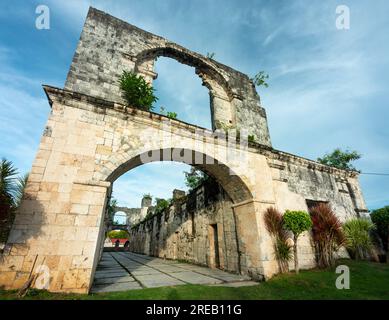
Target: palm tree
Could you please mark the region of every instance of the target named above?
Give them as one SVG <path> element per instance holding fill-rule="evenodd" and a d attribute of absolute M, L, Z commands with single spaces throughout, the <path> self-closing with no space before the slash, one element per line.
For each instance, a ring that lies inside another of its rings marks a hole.
<path fill-rule="evenodd" d="M 27 172 L 26 174 L 25 174 L 17 179 L 15 194 L 14 200 L 15 202 L 15 206 L 18 207 L 20 206 L 21 202 L 27 182 L 29 175 Z"/>
<path fill-rule="evenodd" d="M 0 216 L 2 220 L 9 212 L 14 205 L 15 204 L 14 199 L 17 189 L 16 184 L 17 180 L 16 176 L 18 172 L 11 162 L 3 158 L 0 163 Z"/>
<path fill-rule="evenodd" d="M 15 196 L 17 192 L 17 181 L 18 181 L 16 176 L 18 172 L 11 162 L 3 158 L 0 162 L 0 244 L 6 242 L 12 217 L 13 210 L 15 206 Z"/>

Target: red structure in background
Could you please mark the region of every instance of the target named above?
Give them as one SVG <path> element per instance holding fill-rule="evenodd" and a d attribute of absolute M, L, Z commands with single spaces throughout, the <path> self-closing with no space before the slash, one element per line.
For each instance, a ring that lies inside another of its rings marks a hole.
<path fill-rule="evenodd" d="M 119 241 L 120 246 L 121 245 L 123 245 L 129 240 L 125 238 L 120 239 L 118 238 L 112 238 L 110 239 L 113 245 L 115 245 L 116 241 Z"/>

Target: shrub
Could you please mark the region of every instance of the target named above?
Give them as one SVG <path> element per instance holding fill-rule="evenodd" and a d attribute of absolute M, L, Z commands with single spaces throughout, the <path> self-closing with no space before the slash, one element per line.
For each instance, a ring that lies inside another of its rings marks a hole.
<path fill-rule="evenodd" d="M 356 218 L 348 221 L 344 223 L 343 227 L 346 238 L 346 246 L 349 251 L 351 256 L 356 260 L 363 259 L 367 259 L 372 248 L 372 243 L 369 232 L 375 227 L 368 219 Z"/>
<path fill-rule="evenodd" d="M 155 201 L 155 213 L 158 214 L 162 213 L 162 212 L 168 208 L 171 202 L 172 201 L 161 198 L 156 198 Z"/>
<path fill-rule="evenodd" d="M 297 248 L 297 242 L 298 238 L 301 233 L 310 229 L 312 225 L 311 219 L 308 213 L 304 211 L 291 211 L 287 210 L 283 216 L 284 224 L 285 228 L 293 233 L 294 239 L 294 255 L 295 269 L 296 273 L 299 273 L 298 257 Z"/>
<path fill-rule="evenodd" d="M 168 111 L 166 116 L 171 119 L 177 119 L 177 113 L 175 112 L 170 112 Z"/>
<path fill-rule="evenodd" d="M 148 111 L 154 110 L 152 104 L 158 100 L 158 99 L 154 94 L 155 89 L 148 83 L 146 81 L 143 77 L 132 72 L 123 71 L 122 75 L 120 77 L 119 82 L 120 88 L 123 92 L 123 96 L 128 104 L 133 107 Z"/>
<path fill-rule="evenodd" d="M 310 209 L 310 212 L 313 226 L 312 227 L 312 232 L 316 250 L 318 266 L 324 268 L 334 265 L 334 258 L 333 253 L 339 249 L 339 247 L 345 243 L 345 239 L 341 223 L 334 213 L 329 205 L 325 203 L 321 203 Z"/>
<path fill-rule="evenodd" d="M 129 235 L 127 231 L 123 230 L 113 230 L 108 232 L 108 237 L 111 239 L 128 239 L 129 237 Z"/>
<path fill-rule="evenodd" d="M 275 239 L 274 247 L 275 251 L 275 254 L 281 273 L 288 271 L 288 263 L 292 258 L 292 248 L 287 243 L 288 234 L 287 233 L 283 226 L 283 219 L 282 215 L 279 211 L 272 207 L 271 207 L 266 210 L 264 217 L 266 227 L 269 232 Z"/>
<path fill-rule="evenodd" d="M 389 247 L 388 243 L 389 239 L 389 206 L 385 206 L 385 207 L 375 210 L 373 210 L 370 216 L 372 221 L 376 227 L 376 229 L 383 243 L 385 250 L 389 251 Z"/>
<path fill-rule="evenodd" d="M 253 135 L 248 135 L 248 142 L 250 143 L 254 143 L 255 141 L 255 136 Z"/>

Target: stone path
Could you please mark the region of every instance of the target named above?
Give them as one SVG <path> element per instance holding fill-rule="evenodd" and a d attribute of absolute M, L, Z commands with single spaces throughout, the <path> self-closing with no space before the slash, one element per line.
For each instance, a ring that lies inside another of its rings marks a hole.
<path fill-rule="evenodd" d="M 176 285 L 191 284 L 222 285 L 231 286 L 252 285 L 257 283 L 252 281 L 247 277 L 222 271 L 217 269 L 213 269 L 176 261 L 162 259 L 129 252 L 104 252 L 101 260 L 98 265 L 95 275 L 91 293 L 102 292 L 125 291 L 127 290 Z"/>

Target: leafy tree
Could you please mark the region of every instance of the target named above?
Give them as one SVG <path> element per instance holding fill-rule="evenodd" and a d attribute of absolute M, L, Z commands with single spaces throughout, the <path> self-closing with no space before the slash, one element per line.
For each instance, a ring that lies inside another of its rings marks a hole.
<path fill-rule="evenodd" d="M 384 247 L 387 251 L 387 261 L 389 264 L 389 206 L 385 206 L 385 207 L 379 209 L 373 210 L 370 216 L 373 223 L 375 224 L 378 234 L 382 240 Z"/>
<path fill-rule="evenodd" d="M 294 241 L 294 257 L 295 269 L 296 273 L 299 273 L 298 257 L 297 246 L 298 236 L 305 231 L 309 230 L 312 226 L 312 221 L 308 213 L 304 211 L 291 211 L 287 210 L 283 217 L 284 223 L 284 227 L 289 230 L 293 233 Z"/>
<path fill-rule="evenodd" d="M 349 250 L 351 254 L 356 260 L 363 259 L 367 259 L 369 255 L 370 251 L 372 247 L 372 241 L 370 237 L 370 231 L 375 227 L 368 219 L 358 218 L 354 218 L 344 223 L 343 227 L 346 238 L 346 246 Z"/>
<path fill-rule="evenodd" d="M 195 189 L 196 188 L 202 184 L 202 183 L 208 179 L 208 175 L 202 171 L 196 168 L 192 167 L 191 168 L 190 172 L 188 172 L 184 171 L 185 177 L 185 183 L 187 187 L 191 190 Z"/>
<path fill-rule="evenodd" d="M 352 170 L 356 170 L 351 164 L 350 162 L 357 160 L 361 158 L 361 154 L 360 154 L 356 151 L 349 151 L 347 150 L 343 151 L 339 148 L 336 148 L 333 152 L 328 154 L 328 153 L 323 156 L 323 158 L 318 158 L 317 161 L 325 165 L 332 166 L 341 169 Z"/>
<path fill-rule="evenodd" d="M 124 71 L 123 72 L 119 79 L 119 84 L 122 91 L 125 99 L 130 106 L 144 110 L 149 111 L 153 110 L 153 103 L 157 101 L 158 99 L 154 94 L 155 89 L 148 83 L 146 81 L 143 77 L 132 72 Z"/>
<path fill-rule="evenodd" d="M 267 88 L 269 86 L 267 82 L 267 79 L 269 79 L 269 75 L 264 71 L 260 71 L 251 79 L 256 86 L 263 86 Z"/>

